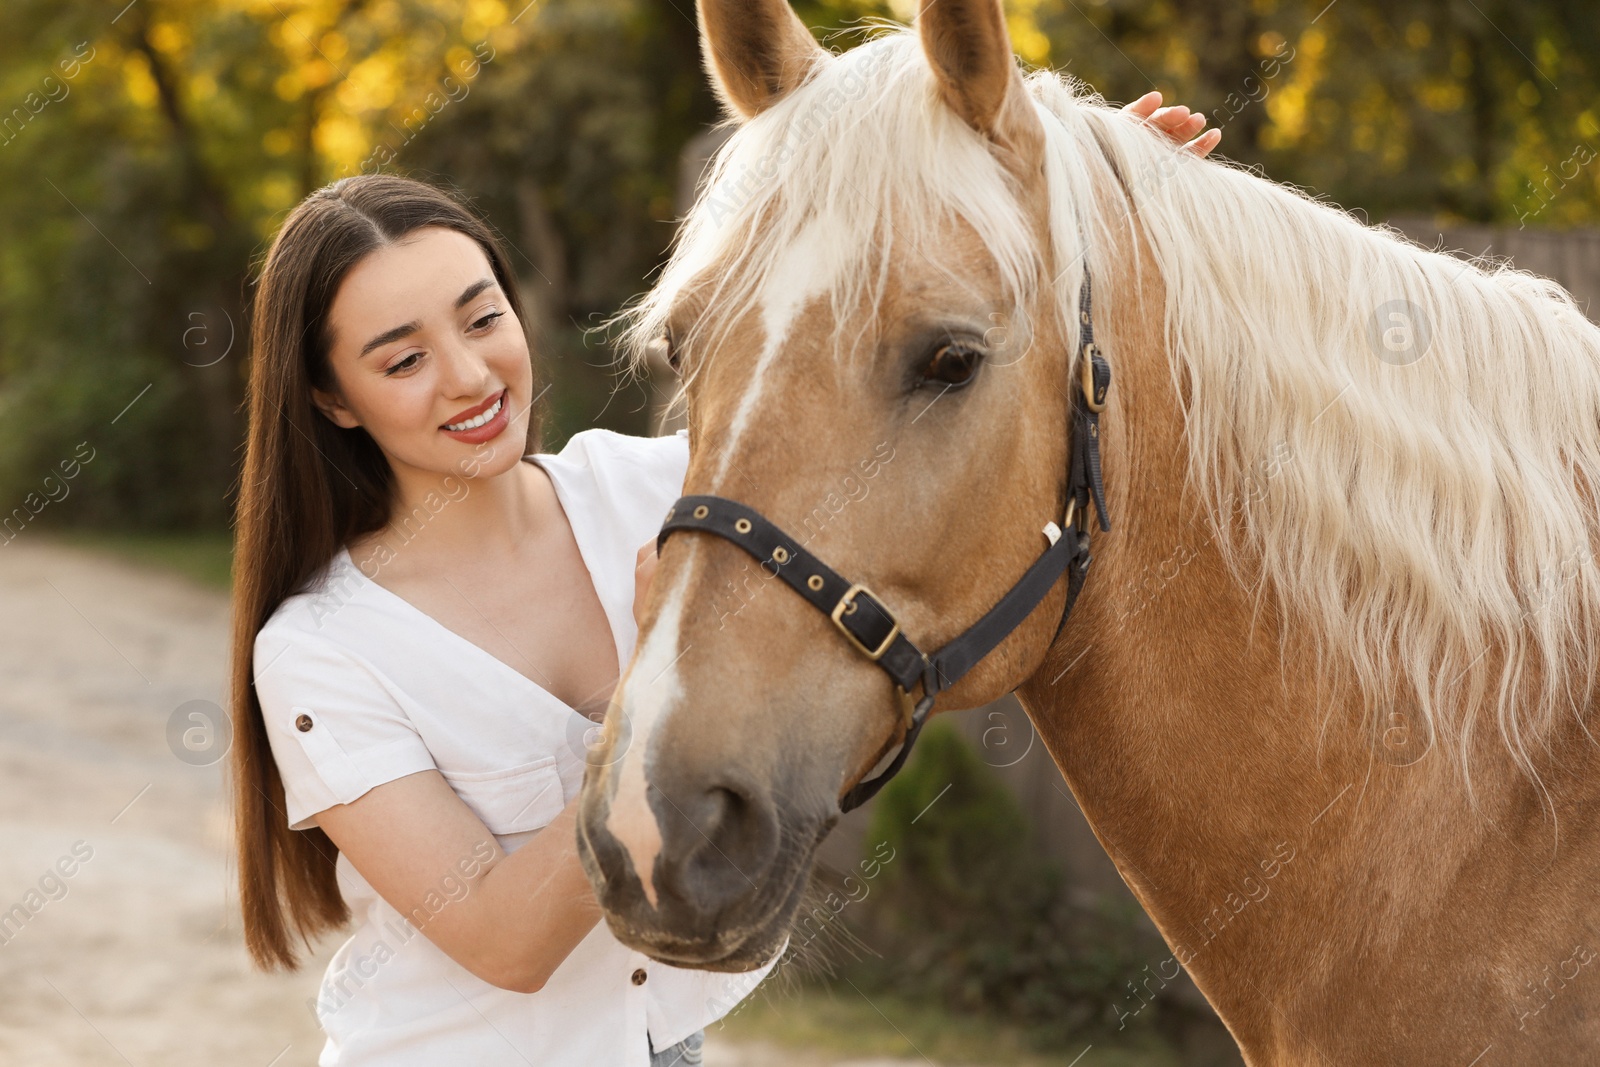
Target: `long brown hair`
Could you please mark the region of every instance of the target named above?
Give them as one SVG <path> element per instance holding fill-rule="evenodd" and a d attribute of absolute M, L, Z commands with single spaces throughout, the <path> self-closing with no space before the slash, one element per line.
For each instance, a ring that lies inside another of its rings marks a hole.
<path fill-rule="evenodd" d="M 509 261 L 489 226 L 451 196 L 422 182 L 391 175 L 363 175 L 339 180 L 311 194 L 291 212 L 269 249 L 257 281 L 252 315 L 248 437 L 236 520 L 231 669 L 233 740 L 230 762 L 245 944 L 259 967 L 294 969 L 301 942 L 345 924 L 350 915 L 335 883 L 336 848 L 321 829 L 289 830 L 282 782 L 271 752 L 253 678 L 253 645 L 258 632 L 285 599 L 304 589 L 350 540 L 384 526 L 389 518 L 395 484 L 386 458 L 365 430 L 339 428 L 313 405 L 312 388 L 332 391 L 327 313 L 343 278 L 364 256 L 425 226 L 458 230 L 481 245 L 509 304 L 527 329 Z M 525 454 L 539 450 L 540 419 L 531 416 Z"/>

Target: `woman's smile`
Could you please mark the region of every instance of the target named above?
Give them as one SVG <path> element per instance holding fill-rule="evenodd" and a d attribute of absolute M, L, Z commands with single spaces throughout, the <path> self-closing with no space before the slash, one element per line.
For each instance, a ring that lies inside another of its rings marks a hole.
<path fill-rule="evenodd" d="M 328 312 L 329 363 L 335 388 L 319 395 L 324 412 L 341 427 L 364 429 L 402 480 L 413 476 L 429 483 L 461 467 L 459 443 L 474 449 L 493 443 L 488 455 L 479 455 L 475 476 L 491 477 L 517 467 L 531 426 L 532 369 L 528 342 L 517 309 L 483 247 L 474 238 L 443 226 L 427 225 L 376 247 L 352 266 L 338 286 Z"/>
<path fill-rule="evenodd" d="M 440 430 L 450 436 L 466 443 L 477 444 L 491 440 L 504 431 L 510 422 L 508 399 L 508 390 L 503 389 L 489 399 L 459 413 L 449 422 L 441 426 Z"/>

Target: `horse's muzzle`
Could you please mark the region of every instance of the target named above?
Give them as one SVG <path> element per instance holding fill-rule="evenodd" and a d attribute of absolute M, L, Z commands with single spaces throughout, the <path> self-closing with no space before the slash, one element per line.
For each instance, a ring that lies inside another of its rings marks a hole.
<path fill-rule="evenodd" d="M 762 966 L 781 943 L 805 882 L 812 849 L 781 848 L 782 842 L 815 844 L 825 828 L 797 834 L 784 829 L 770 794 L 726 775 L 713 782 L 657 768 L 646 794 L 661 842 L 647 873 L 635 870 L 635 858 L 607 827 L 611 801 L 605 790 L 593 790 L 579 814 L 579 853 L 613 933 L 624 944 L 668 964 L 724 971 L 743 971 Z M 652 878 L 653 903 L 640 877 Z"/>

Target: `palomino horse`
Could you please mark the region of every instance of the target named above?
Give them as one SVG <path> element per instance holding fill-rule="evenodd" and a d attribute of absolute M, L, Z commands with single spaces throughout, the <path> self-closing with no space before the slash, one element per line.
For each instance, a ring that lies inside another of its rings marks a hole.
<path fill-rule="evenodd" d="M 781 0 L 701 0 L 701 23 L 714 80 L 741 124 L 721 154 L 657 288 L 633 311 L 634 340 L 667 344 L 686 381 L 691 455 L 685 493 L 723 496 L 758 511 L 851 581 L 866 583 L 922 650 L 952 639 L 997 602 L 1046 547 L 1045 525 L 1060 522 L 1081 373 L 1079 295 L 1086 270 L 1093 281 L 1095 331 L 1115 376 L 1100 419 L 1110 532 L 1093 531 L 1094 567 L 1064 628 L 1065 580 L 962 680 L 938 695 L 936 711 L 973 707 L 1016 689 L 1100 841 L 1252 1064 L 1578 1064 L 1600 1060 L 1599 747 L 1589 735 L 1600 593 L 1594 489 L 1600 482 L 1600 334 L 1553 284 L 1429 252 L 1233 166 L 1187 158 L 1158 135 L 1048 73 L 1020 75 L 996 0 L 926 0 L 915 31 L 889 32 L 839 57 L 822 50 Z M 730 971 L 758 966 L 782 943 L 819 841 L 838 820 L 841 800 L 902 738 L 902 693 L 831 620 L 724 537 L 679 529 L 665 542 L 635 656 L 619 686 L 583 797 L 579 845 L 615 935 L 660 961 Z"/>

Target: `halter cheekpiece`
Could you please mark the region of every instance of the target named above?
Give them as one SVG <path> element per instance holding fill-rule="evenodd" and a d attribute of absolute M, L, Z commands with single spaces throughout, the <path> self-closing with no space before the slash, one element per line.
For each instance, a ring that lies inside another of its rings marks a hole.
<path fill-rule="evenodd" d="M 1093 339 L 1091 280 L 1086 270 L 1080 294 L 1080 388 L 1072 394 L 1072 449 L 1067 480 L 1067 501 L 1060 528 L 1052 521 L 1043 530 L 1050 544 L 1006 594 L 964 632 L 930 655 L 918 649 L 880 598 L 864 585 L 846 580 L 757 511 L 738 502 L 713 495 L 688 495 L 677 499 L 658 534 L 657 550 L 674 530 L 696 530 L 720 536 L 741 548 L 808 602 L 829 617 L 851 646 L 889 675 L 900 695 L 906 733 L 896 756 L 878 776 L 854 784 L 839 804 L 847 812 L 872 797 L 902 768 L 939 692 L 955 684 L 1026 619 L 1065 573 L 1069 592 L 1056 633 L 1066 622 L 1086 578 L 1090 561 L 1087 511 L 1092 502 L 1101 531 L 1110 531 L 1101 472 L 1099 421 L 1110 383 L 1110 368 Z M 911 693 L 920 683 L 923 695 L 913 704 Z"/>

